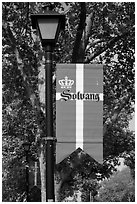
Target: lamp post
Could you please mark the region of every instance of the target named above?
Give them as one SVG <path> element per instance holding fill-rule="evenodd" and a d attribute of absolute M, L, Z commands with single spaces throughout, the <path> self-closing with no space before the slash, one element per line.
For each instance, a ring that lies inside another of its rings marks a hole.
<path fill-rule="evenodd" d="M 24 149 L 26 157 L 26 201 L 29 202 L 29 172 L 28 159 L 28 155 L 30 148 L 30 143 L 26 141 L 26 143 L 25 141 L 22 145 Z"/>
<path fill-rule="evenodd" d="M 38 29 L 42 45 L 45 51 L 45 101 L 46 108 L 45 106 L 46 112 L 46 138 L 45 136 L 46 142 L 46 202 L 55 202 L 54 187 L 54 144 L 55 138 L 53 134 L 53 98 L 52 91 L 53 93 L 52 78 L 52 53 L 61 29 L 63 30 L 65 27 L 65 16 L 58 13 L 54 11 L 51 11 L 49 6 L 48 6 L 44 8 L 44 13 L 39 14 L 31 15 L 32 24 L 32 28 L 34 29 Z"/>

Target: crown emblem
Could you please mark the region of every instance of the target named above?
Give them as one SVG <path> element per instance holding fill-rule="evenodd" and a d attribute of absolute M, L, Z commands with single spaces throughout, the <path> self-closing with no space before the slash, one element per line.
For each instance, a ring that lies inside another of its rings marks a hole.
<path fill-rule="evenodd" d="M 73 83 L 74 85 L 74 80 L 69 79 L 66 75 L 65 78 L 58 81 L 58 82 L 61 86 L 62 90 L 64 88 L 70 88 L 68 89 L 72 88 Z"/>

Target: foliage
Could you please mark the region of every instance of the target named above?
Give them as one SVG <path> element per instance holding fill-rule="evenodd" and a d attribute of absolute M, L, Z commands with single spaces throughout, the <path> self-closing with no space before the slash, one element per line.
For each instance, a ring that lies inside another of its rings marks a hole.
<path fill-rule="evenodd" d="M 87 154 L 79 148 L 71 154 L 69 156 L 56 166 L 56 171 L 63 175 L 63 177 L 66 173 L 66 177 L 63 180 L 62 185 L 61 183 L 61 188 L 59 201 L 65 200 L 63 199 L 66 197 L 68 197 L 73 195 L 75 190 L 76 191 L 79 190 L 83 192 L 83 198 L 87 199 L 84 195 L 85 194 L 91 192 L 94 194 L 94 191 L 96 191 L 95 185 L 96 187 L 98 186 L 97 182 L 99 178 L 98 174 L 101 175 L 99 172 L 101 172 L 101 168 L 103 167 Z"/>
<path fill-rule="evenodd" d="M 66 15 L 66 23 L 65 32 L 61 34 L 55 49 L 54 58 L 55 63 L 104 63 L 104 113 L 103 117 L 104 121 L 104 164 L 100 168 L 96 163 L 91 161 L 87 155 L 75 166 L 73 161 L 75 157 L 75 154 L 64 162 L 60 164 L 60 180 L 62 179 L 61 192 L 65 197 L 68 186 L 65 186 L 65 177 L 70 181 L 69 192 L 73 192 L 74 188 L 79 185 L 80 188 L 85 189 L 95 185 L 94 180 L 94 166 L 98 166 L 95 173 L 99 172 L 102 178 L 110 176 L 114 170 L 118 162 L 118 158 L 121 154 L 126 158 L 126 162 L 131 167 L 133 178 L 134 176 L 134 141 L 135 137 L 133 133 L 129 131 L 128 125 L 134 111 L 133 105 L 135 101 L 134 86 L 134 64 L 135 28 L 135 6 L 134 2 L 72 2 L 56 2 L 52 4 L 54 9 Z M 44 2 L 3 2 L 3 11 L 2 15 L 3 21 L 3 45 L 3 70 L 2 74 L 3 82 L 3 187 L 3 201 L 21 201 L 24 194 L 24 185 L 23 162 L 22 158 L 24 154 L 21 147 L 22 142 L 27 139 L 32 143 L 31 154 L 40 158 L 41 152 L 42 136 L 45 135 L 45 111 L 39 97 L 38 86 L 41 82 L 38 77 L 39 72 L 43 64 L 44 54 L 38 37 L 36 32 L 31 30 L 31 25 L 30 14 L 41 11 L 42 6 L 48 4 Z M 65 174 L 65 169 L 69 167 L 68 175 Z M 55 103 L 54 105 L 54 115 L 55 113 Z M 9 182 L 10 177 L 12 182 Z"/>
<path fill-rule="evenodd" d="M 112 176 L 111 176 L 109 180 L 103 181 L 101 186 L 102 186 L 99 191 L 99 195 L 96 197 L 98 202 L 134 202 L 135 200 L 135 189 L 134 182 L 130 174 L 130 172 L 128 168 L 125 168 L 127 169 L 123 169 L 121 172 L 117 172 Z"/>
<path fill-rule="evenodd" d="M 25 168 L 20 161 L 19 163 L 18 160 L 16 160 L 13 162 L 14 161 L 10 162 L 8 160 L 8 164 L 4 165 L 3 163 L 3 196 L 2 200 L 6 202 L 7 200 L 13 202 L 17 202 L 15 201 L 22 202 L 25 200 L 25 190 L 26 186 L 25 181 Z"/>

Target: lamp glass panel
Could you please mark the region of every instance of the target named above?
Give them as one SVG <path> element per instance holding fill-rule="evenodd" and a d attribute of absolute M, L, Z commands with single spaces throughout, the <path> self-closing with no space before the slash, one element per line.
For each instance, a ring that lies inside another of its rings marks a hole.
<path fill-rule="evenodd" d="M 47 40 L 45 39 L 50 40 L 50 39 L 54 40 L 56 35 L 58 25 L 59 19 L 55 19 L 54 18 L 50 19 L 38 19 L 38 24 L 40 33 L 42 40 Z"/>

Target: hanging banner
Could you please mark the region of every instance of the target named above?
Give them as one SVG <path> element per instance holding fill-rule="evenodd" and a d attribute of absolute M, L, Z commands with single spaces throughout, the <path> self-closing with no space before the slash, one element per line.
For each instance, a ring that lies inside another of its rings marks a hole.
<path fill-rule="evenodd" d="M 83 150 L 93 158 L 100 163 L 104 162 L 103 161 L 103 65 L 75 64 L 57 64 L 57 68 L 56 75 L 57 75 L 56 82 L 56 134 L 57 138 L 56 153 L 56 162 L 59 163 L 70 154 L 78 148 L 80 148 Z"/>

